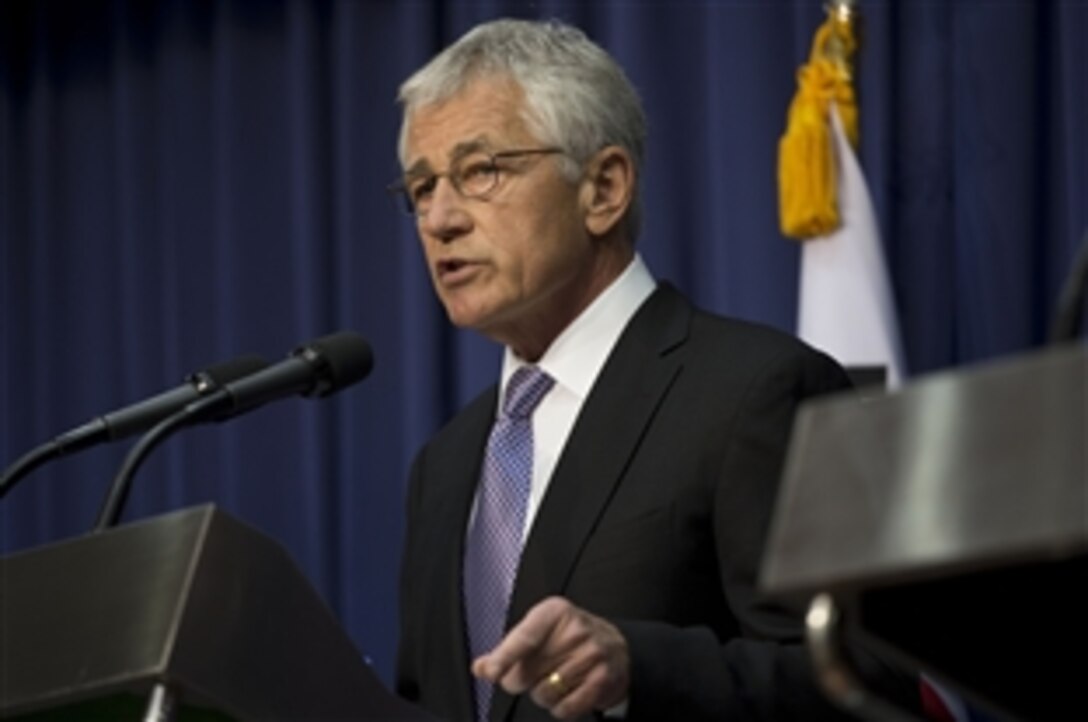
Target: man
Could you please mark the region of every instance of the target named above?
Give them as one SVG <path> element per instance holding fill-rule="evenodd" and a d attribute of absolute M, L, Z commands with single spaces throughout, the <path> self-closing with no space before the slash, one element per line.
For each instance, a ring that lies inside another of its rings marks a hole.
<path fill-rule="evenodd" d="M 420 452 L 412 471 L 402 578 L 397 691 L 446 719 L 572 719 L 597 713 L 634 720 L 813 719 L 836 715 L 812 683 L 797 617 L 761 601 L 754 592 L 757 571 L 795 408 L 804 398 L 848 385 L 837 364 L 782 333 L 697 311 L 673 288 L 655 283 L 633 247 L 639 224 L 638 187 L 645 130 L 640 101 L 619 67 L 579 31 L 561 24 L 497 21 L 474 29 L 405 82 L 399 95 L 405 111 L 399 150 L 405 178 L 397 186 L 416 219 L 433 284 L 453 324 L 476 330 L 506 346 L 500 383 L 469 405 Z"/>

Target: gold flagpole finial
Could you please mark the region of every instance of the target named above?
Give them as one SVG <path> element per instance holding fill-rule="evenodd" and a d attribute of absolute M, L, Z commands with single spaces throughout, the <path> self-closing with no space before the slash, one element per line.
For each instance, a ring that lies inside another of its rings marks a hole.
<path fill-rule="evenodd" d="M 855 20 L 857 16 L 856 0 L 832 0 L 823 5 L 829 19 L 818 33 L 814 43 L 813 53 L 833 62 L 837 70 L 845 75 L 847 79 L 852 78 L 852 58 L 856 48 L 855 29 Z"/>
<path fill-rule="evenodd" d="M 856 0 L 831 0 L 825 4 L 825 9 L 828 13 L 839 21 L 844 23 L 848 23 L 852 21 L 856 14 L 856 8 L 857 4 Z"/>

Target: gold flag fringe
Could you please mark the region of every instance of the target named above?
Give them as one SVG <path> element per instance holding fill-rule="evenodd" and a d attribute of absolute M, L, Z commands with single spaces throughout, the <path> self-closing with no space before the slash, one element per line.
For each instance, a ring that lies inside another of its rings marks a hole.
<path fill-rule="evenodd" d="M 798 70 L 798 89 L 789 107 L 787 128 L 779 143 L 778 174 L 781 231 L 787 236 L 801 240 L 828 234 L 840 226 L 837 190 L 838 173 L 832 147 L 830 107 L 834 103 L 848 139 L 856 148 L 858 136 L 858 115 L 849 63 L 857 46 L 850 15 L 832 11 L 815 35 L 809 61 Z"/>

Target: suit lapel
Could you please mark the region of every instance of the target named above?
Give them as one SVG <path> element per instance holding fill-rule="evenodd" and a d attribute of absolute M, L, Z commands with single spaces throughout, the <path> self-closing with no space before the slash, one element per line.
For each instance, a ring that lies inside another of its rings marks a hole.
<path fill-rule="evenodd" d="M 601 372 L 576 421 L 536 517 L 522 555 L 508 616 L 508 627 L 520 620 L 533 605 L 547 596 L 563 592 L 584 546 L 613 495 L 655 412 L 682 368 L 677 354 L 670 353 L 686 339 L 692 308 L 671 287 L 662 286 L 650 297 L 628 325 Z M 514 699 L 498 691 L 493 699 L 491 720 L 505 719 Z"/>

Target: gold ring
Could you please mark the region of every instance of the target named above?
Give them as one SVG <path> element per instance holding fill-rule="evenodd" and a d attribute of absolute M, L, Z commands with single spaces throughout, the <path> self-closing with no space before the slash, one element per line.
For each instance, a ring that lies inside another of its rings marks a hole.
<path fill-rule="evenodd" d="M 559 691 L 561 697 L 565 692 L 565 687 L 563 679 L 561 675 L 558 671 L 553 671 L 547 679 L 548 683 L 550 687 Z"/>

